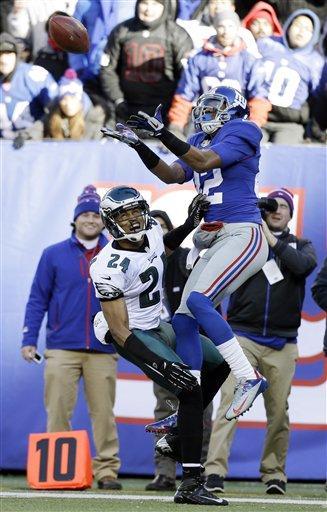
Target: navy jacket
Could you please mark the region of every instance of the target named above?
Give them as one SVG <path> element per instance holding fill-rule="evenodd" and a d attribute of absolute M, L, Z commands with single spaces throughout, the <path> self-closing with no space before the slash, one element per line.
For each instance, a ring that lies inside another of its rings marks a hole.
<path fill-rule="evenodd" d="M 46 346 L 49 349 L 94 350 L 101 352 L 111 353 L 115 352 L 112 345 L 104 346 L 96 339 L 93 330 L 92 318 L 100 309 L 100 304 L 94 293 L 92 282 L 89 273 L 89 262 L 85 255 L 86 249 L 79 243 L 74 234 L 70 238 L 46 248 L 41 256 L 32 285 L 30 294 L 26 308 L 24 325 L 22 346 L 31 345 L 36 347 L 41 324 L 47 312 L 46 339 Z M 102 249 L 107 243 L 106 237 L 101 234 L 98 245 L 95 249 L 94 255 Z"/>

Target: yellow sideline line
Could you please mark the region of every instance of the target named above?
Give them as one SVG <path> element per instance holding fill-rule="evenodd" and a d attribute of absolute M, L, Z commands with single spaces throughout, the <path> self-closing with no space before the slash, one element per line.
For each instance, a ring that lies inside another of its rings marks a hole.
<path fill-rule="evenodd" d="M 64 491 L 60 492 L 36 491 L 26 491 L 18 492 L 6 491 L 0 493 L 0 498 L 20 498 L 24 499 L 45 498 L 76 499 L 97 499 L 118 500 L 149 501 L 153 501 L 172 502 L 172 497 L 166 496 L 154 496 L 134 495 L 112 494 L 93 493 L 81 491 L 70 492 Z M 227 501 L 231 502 L 240 503 L 284 504 L 305 505 L 315 505 L 319 506 L 327 504 L 326 500 L 310 499 L 289 499 L 279 498 L 275 499 L 269 498 L 230 498 L 226 497 Z"/>

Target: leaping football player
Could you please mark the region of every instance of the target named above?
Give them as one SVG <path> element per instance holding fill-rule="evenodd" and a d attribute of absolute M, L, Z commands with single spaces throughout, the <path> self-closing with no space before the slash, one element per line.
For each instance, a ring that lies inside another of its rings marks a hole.
<path fill-rule="evenodd" d="M 174 502 L 204 505 L 227 505 L 228 501 L 218 498 L 205 489 L 200 477 L 203 424 L 203 408 L 209 404 L 229 374 L 231 370 L 210 340 L 202 336 L 200 342 L 204 357 L 201 369 L 201 379 L 189 369 L 175 351 L 175 335 L 171 325 L 159 320 L 162 308 L 164 260 L 165 250 L 173 251 L 199 223 L 208 204 L 205 195 L 201 194 L 195 197 L 189 208 L 189 216 L 185 223 L 163 236 L 160 224 L 150 217 L 148 204 L 135 188 L 120 186 L 108 190 L 100 204 L 100 211 L 103 223 L 114 239 L 92 260 L 90 270 L 96 294 L 100 301 L 102 310 L 94 319 L 96 337 L 103 343 L 114 343 L 118 353 L 141 368 L 148 377 L 177 396 L 179 400 L 176 435 L 169 434 L 160 440 L 158 450 L 182 462 L 183 475 L 181 484 L 174 497 Z"/>
<path fill-rule="evenodd" d="M 197 132 L 186 142 L 179 139 L 163 126 L 159 105 L 153 117 L 141 112 L 129 119 L 126 126 L 117 123 L 116 130 L 102 129 L 104 134 L 127 144 L 136 151 L 147 168 L 166 184 L 177 183 L 182 184 L 193 179 L 197 191 L 207 195 L 211 205 L 204 215 L 204 223 L 198 227 L 193 238 L 194 244 L 198 251 L 207 250 L 196 263 L 186 284 L 180 306 L 172 320 L 177 340 L 176 350 L 181 359 L 192 368 L 194 376 L 201 369 L 202 353 L 199 335 L 199 325 L 220 351 L 237 381 L 233 402 L 226 413 L 226 418 L 230 420 L 241 415 L 251 407 L 255 398 L 267 388 L 267 381 L 250 364 L 227 322 L 216 309 L 217 305 L 262 268 L 268 257 L 268 245 L 262 231 L 262 222 L 255 191 L 255 183 L 259 168 L 261 131 L 255 123 L 247 120 L 248 114 L 247 102 L 243 95 L 233 88 L 221 86 L 210 90 L 199 98 L 192 114 L 193 122 Z M 133 130 L 146 130 L 150 135 L 159 139 L 178 159 L 169 166 L 141 141 Z"/>

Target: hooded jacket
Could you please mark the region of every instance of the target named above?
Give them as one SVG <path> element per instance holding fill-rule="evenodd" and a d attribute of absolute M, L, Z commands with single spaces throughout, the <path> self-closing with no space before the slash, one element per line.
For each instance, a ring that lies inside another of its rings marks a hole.
<path fill-rule="evenodd" d="M 273 24 L 273 36 L 283 36 L 283 29 L 278 19 L 275 11 L 273 7 L 269 4 L 263 1 L 258 1 L 253 7 L 245 17 L 242 21 L 242 26 L 248 29 L 254 19 L 260 17 L 260 12 L 264 12 L 269 14 L 272 20 Z"/>
<path fill-rule="evenodd" d="M 311 11 L 307 9 L 300 9 L 291 14 L 284 24 L 284 34 L 282 42 L 273 41 L 270 37 L 260 39 L 260 50 L 264 57 L 256 63 L 253 72 L 261 83 L 258 88 L 258 96 L 269 100 L 273 109 L 269 115 L 269 121 L 304 123 L 308 120 L 308 113 L 305 109 L 301 110 L 310 95 L 314 95 L 318 86 L 323 66 L 323 58 L 314 48 L 319 39 L 320 25 L 319 18 Z M 309 16 L 312 20 L 314 28 L 312 37 L 308 44 L 303 48 L 294 49 L 289 46 L 288 37 L 288 30 L 294 19 L 301 15 Z"/>
<path fill-rule="evenodd" d="M 142 23 L 137 16 L 121 23 L 112 31 L 107 44 L 103 61 L 106 65 L 102 66 L 100 72 L 100 80 L 106 99 L 114 103 L 118 100 L 124 99 L 128 104 L 130 109 L 143 110 L 151 114 L 159 103 L 169 106 L 183 66 L 183 60 L 192 48 L 192 42 L 190 37 L 184 29 L 166 17 L 166 4 L 162 16 L 147 26 Z"/>
<path fill-rule="evenodd" d="M 22 346 L 31 345 L 36 347 L 41 325 L 45 314 L 47 313 L 46 336 L 46 349 L 83 350 L 92 350 L 109 353 L 115 352 L 112 345 L 104 346 L 94 336 L 92 319 L 100 309 L 100 304 L 95 295 L 89 272 L 89 260 L 86 255 L 87 250 L 79 242 L 73 233 L 70 238 L 45 249 L 40 259 L 32 285 L 30 295 L 27 303 L 25 315 Z M 96 248 L 92 252 L 96 255 L 108 242 L 105 236 L 101 234 Z"/>

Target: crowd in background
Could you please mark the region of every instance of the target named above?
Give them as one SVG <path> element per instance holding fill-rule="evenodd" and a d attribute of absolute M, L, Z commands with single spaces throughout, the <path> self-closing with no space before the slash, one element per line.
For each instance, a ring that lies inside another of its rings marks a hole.
<path fill-rule="evenodd" d="M 1 138 L 13 140 L 14 148 L 20 148 L 27 139 L 101 139 L 100 127 L 106 124 L 113 126 L 118 121 L 125 121 L 139 109 L 152 114 L 159 103 L 163 103 L 166 125 L 182 138 L 190 132 L 190 112 L 198 97 L 209 89 L 219 85 L 231 86 L 245 93 L 250 107 L 250 118 L 262 128 L 265 142 L 292 144 L 324 141 L 327 126 L 326 7 L 323 0 L 290 0 L 261 2 L 229 0 L 140 0 L 125 2 L 113 0 L 3 0 L 1 4 L 0 65 L 1 92 L 0 105 L 0 122 Z M 82 21 L 89 33 L 90 45 L 88 54 L 68 54 L 59 48 L 49 35 L 49 19 L 54 13 L 73 16 Z"/>

